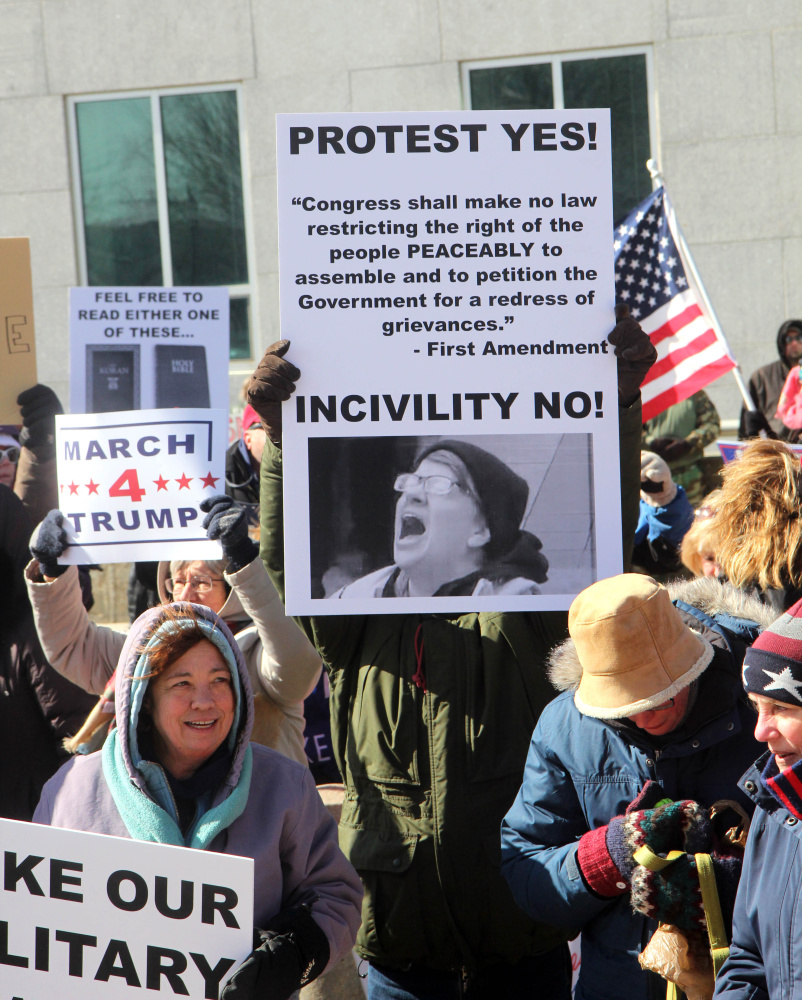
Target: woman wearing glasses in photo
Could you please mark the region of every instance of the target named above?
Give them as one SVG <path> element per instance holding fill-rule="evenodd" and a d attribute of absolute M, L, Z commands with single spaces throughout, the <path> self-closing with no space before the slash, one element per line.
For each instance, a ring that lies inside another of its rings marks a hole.
<path fill-rule="evenodd" d="M 538 537 L 519 528 L 526 512 L 529 489 L 525 480 L 492 454 L 466 441 L 443 439 L 423 448 L 417 455 L 412 472 L 396 476 L 394 487 L 399 496 L 396 506 L 393 539 L 394 562 L 346 586 L 331 596 L 341 598 L 378 597 L 527 595 L 540 593 L 539 585 L 547 580 L 548 563 Z"/>
<path fill-rule="evenodd" d="M 227 496 L 215 496 L 202 502 L 208 536 L 220 542 L 225 559 L 161 562 L 158 569 L 158 590 L 162 604 L 180 600 L 207 607 L 223 620 L 235 636 L 246 663 L 254 692 L 255 716 L 252 740 L 270 747 L 303 764 L 308 764 L 304 746 L 304 700 L 316 686 L 321 672 L 320 658 L 292 620 L 285 616 L 282 605 L 258 555 L 258 546 L 248 537 L 247 510 Z M 68 544 L 63 515 L 55 509 L 41 522 L 30 542 L 33 558 L 24 571 L 39 637 L 49 662 L 60 673 L 85 690 L 101 696 L 99 704 L 69 748 L 84 753 L 98 748 L 114 713 L 114 671 L 126 638 L 124 633 L 92 622 L 82 604 L 76 568 L 57 564 Z"/>

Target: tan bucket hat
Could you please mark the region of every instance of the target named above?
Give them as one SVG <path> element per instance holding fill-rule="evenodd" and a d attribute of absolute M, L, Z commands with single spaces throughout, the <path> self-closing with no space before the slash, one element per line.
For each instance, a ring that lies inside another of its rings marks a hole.
<path fill-rule="evenodd" d="M 594 583 L 578 595 L 569 609 L 569 629 L 582 669 L 582 678 L 573 698 L 580 713 L 600 719 L 619 719 L 653 709 L 669 700 L 702 674 L 712 659 L 713 649 L 709 641 L 687 627 L 672 604 L 666 589 L 651 578 L 638 574 L 624 574 Z"/>

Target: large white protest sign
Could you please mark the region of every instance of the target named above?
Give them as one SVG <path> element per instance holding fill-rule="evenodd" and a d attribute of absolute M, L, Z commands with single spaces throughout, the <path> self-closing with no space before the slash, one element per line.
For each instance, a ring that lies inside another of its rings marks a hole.
<path fill-rule="evenodd" d="M 0 823 L 0 844 L 4 859 L 0 911 L 0 997 L 4 1000 L 120 1000 L 148 995 L 172 998 L 176 995 L 216 1000 L 221 988 L 251 951 L 253 928 L 253 859 L 48 827 L 2 819 Z"/>
<path fill-rule="evenodd" d="M 293 342 L 289 356 L 303 372 L 295 395 L 283 408 L 284 445 L 286 602 L 289 613 L 333 613 L 565 608 L 582 587 L 621 570 L 616 361 L 606 336 L 614 325 L 614 302 L 609 112 L 605 110 L 280 116 L 277 120 L 282 335 Z"/>
<path fill-rule="evenodd" d="M 63 564 L 148 560 L 221 558 L 220 545 L 207 539 L 198 505 L 205 498 L 224 492 L 225 451 L 227 440 L 227 411 L 184 408 L 97 414 L 71 414 L 56 417 L 59 500 L 70 545 L 59 561 Z"/>
<path fill-rule="evenodd" d="M 70 402 L 72 412 L 110 412 L 178 406 L 228 408 L 229 297 L 227 288 L 79 287 L 70 289 Z"/>

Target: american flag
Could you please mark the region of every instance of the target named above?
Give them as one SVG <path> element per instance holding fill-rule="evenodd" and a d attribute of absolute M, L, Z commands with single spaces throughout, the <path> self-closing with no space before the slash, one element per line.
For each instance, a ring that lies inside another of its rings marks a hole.
<path fill-rule="evenodd" d="M 642 386 L 643 420 L 650 419 L 674 404 L 687 398 L 736 366 L 719 326 L 709 313 L 678 245 L 674 212 L 664 188 L 658 187 L 614 231 L 616 302 L 626 303 L 657 349 L 658 357 Z"/>

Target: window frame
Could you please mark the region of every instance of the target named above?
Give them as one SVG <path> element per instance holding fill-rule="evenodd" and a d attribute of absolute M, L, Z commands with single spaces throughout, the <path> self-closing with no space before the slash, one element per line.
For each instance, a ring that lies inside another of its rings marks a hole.
<path fill-rule="evenodd" d="M 164 97 L 223 92 L 233 92 L 236 97 L 243 205 L 246 259 L 248 282 L 218 287 L 228 287 L 230 299 L 248 299 L 249 334 L 249 358 L 229 358 L 229 367 L 253 361 L 258 350 L 254 346 L 255 331 L 259 329 L 257 283 L 254 279 L 255 245 L 253 232 L 248 149 L 242 84 L 228 83 L 180 87 L 147 88 L 139 90 L 73 95 L 67 97 L 67 120 L 73 207 L 76 224 L 76 243 L 79 285 L 88 286 L 85 230 L 76 107 L 80 104 L 148 98 L 150 103 L 155 171 L 156 193 L 163 287 L 174 287 L 167 193 L 166 165 L 164 154 L 160 98 Z"/>
<path fill-rule="evenodd" d="M 467 61 L 461 62 L 460 73 L 462 96 L 462 105 L 465 110 L 471 110 L 470 71 L 477 69 L 489 69 L 505 67 L 550 64 L 552 72 L 552 83 L 554 98 L 554 110 L 564 110 L 564 98 L 562 76 L 562 63 L 581 60 L 613 58 L 622 56 L 641 55 L 645 56 L 650 156 L 659 162 L 659 144 L 658 111 L 654 72 L 653 46 L 649 45 L 591 49 L 529 56 Z"/>

